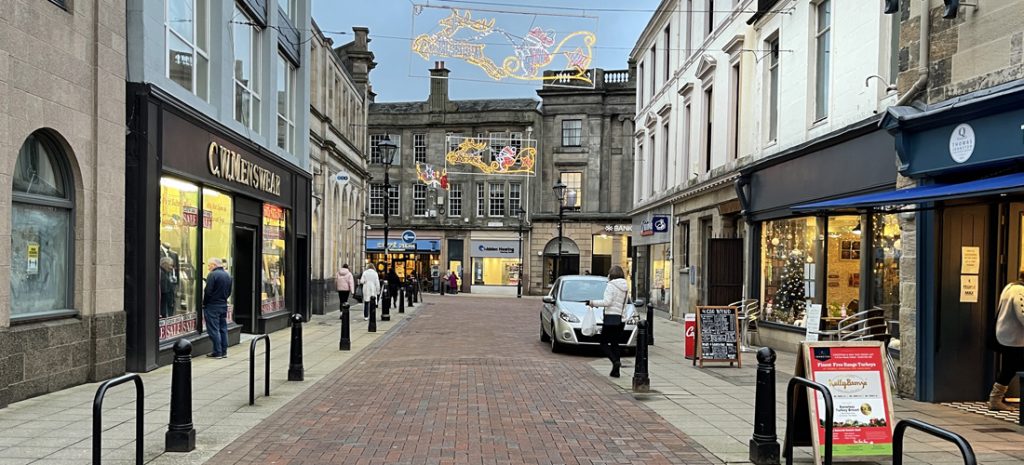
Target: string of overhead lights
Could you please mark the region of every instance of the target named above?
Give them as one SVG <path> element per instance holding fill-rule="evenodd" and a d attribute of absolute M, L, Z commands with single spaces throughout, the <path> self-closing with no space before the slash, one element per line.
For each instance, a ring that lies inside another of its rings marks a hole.
<path fill-rule="evenodd" d="M 545 5 L 533 4 L 525 4 L 501 2 L 487 2 L 475 0 L 434 0 L 445 3 L 451 3 L 477 5 L 495 7 L 512 7 L 567 11 L 600 12 L 626 12 L 649 13 L 674 12 L 681 12 L 688 11 L 692 13 L 731 13 L 735 12 L 746 13 L 757 13 L 759 10 L 736 10 L 732 9 L 726 10 L 686 10 L 679 8 L 609 8 L 569 7 Z M 791 7 L 789 8 L 769 10 L 765 13 L 791 14 L 795 8 Z M 425 6 L 440 7 L 436 5 L 430 5 L 428 0 Z"/>

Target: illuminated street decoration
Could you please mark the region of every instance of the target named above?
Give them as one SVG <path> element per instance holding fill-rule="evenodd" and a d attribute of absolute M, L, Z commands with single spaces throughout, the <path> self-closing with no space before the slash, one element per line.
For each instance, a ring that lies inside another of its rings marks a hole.
<path fill-rule="evenodd" d="M 416 166 L 417 176 L 419 181 L 431 187 L 439 188 L 446 191 L 448 187 L 448 177 L 446 169 L 445 171 L 437 172 L 433 166 L 425 163 L 416 162 Z"/>
<path fill-rule="evenodd" d="M 548 81 L 562 83 L 594 85 L 587 70 L 593 59 L 593 46 L 597 40 L 595 34 L 588 31 L 578 31 L 569 33 L 559 39 L 555 31 L 537 26 L 530 27 L 524 35 L 514 34 L 496 25 L 496 18 L 474 19 L 470 11 L 452 9 L 449 15 L 438 21 L 439 31 L 417 35 L 412 42 L 412 50 L 428 62 L 432 57 L 460 59 L 479 68 L 492 79 L 499 81 L 508 79 L 528 81 Z M 545 69 L 563 71 L 556 74 L 544 75 Z M 418 5 L 419 9 L 414 9 L 414 14 L 421 14 L 424 6 Z M 498 37 L 505 42 L 494 41 Z"/>
<path fill-rule="evenodd" d="M 466 138 L 458 136 L 448 136 L 448 146 L 454 148 L 446 154 L 446 172 L 470 174 L 503 175 L 522 175 L 531 176 L 535 174 L 536 151 L 534 140 L 515 140 L 516 144 L 512 145 L 512 140 L 503 140 L 501 144 L 494 145 L 486 141 L 479 141 L 473 138 Z"/>

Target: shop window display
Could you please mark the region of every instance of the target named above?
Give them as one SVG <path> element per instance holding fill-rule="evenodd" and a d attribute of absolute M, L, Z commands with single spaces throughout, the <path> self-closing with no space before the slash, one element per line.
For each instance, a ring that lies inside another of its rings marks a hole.
<path fill-rule="evenodd" d="M 232 198 L 227 194 L 212 189 L 204 188 L 202 192 L 203 216 L 203 242 L 202 246 L 204 259 L 201 268 L 204 281 L 209 271 L 205 264 L 212 258 L 220 258 L 224 263 L 224 270 L 234 277 L 232 256 L 233 218 Z M 233 311 L 234 293 L 229 299 L 227 318 L 229 322 L 233 321 Z"/>
<path fill-rule="evenodd" d="M 765 320 L 792 325 L 803 319 L 808 299 L 813 299 L 817 291 L 814 280 L 818 251 L 816 245 L 819 234 L 818 218 L 810 217 L 763 222 L 761 249 L 762 281 L 762 300 L 764 304 Z"/>
<path fill-rule="evenodd" d="M 202 268 L 198 263 L 199 186 L 175 178 L 163 177 L 160 182 L 161 187 L 160 208 L 160 235 L 159 258 L 160 273 L 158 310 L 159 314 L 159 339 L 163 341 L 196 331 L 196 324 L 198 307 L 197 288 L 200 284 L 198 270 Z"/>
<path fill-rule="evenodd" d="M 263 211 L 263 236 L 261 314 L 267 314 L 285 310 L 285 265 L 286 212 L 283 208 L 270 204 L 264 204 Z"/>
<path fill-rule="evenodd" d="M 866 228 L 862 224 L 860 216 L 839 216 L 828 218 L 826 281 L 827 282 L 825 291 L 828 312 L 822 317 L 835 318 L 843 318 L 862 310 L 860 303 L 861 273 L 861 255 L 862 239 L 870 239 L 862 234 Z"/>
<path fill-rule="evenodd" d="M 488 285 L 513 286 L 517 284 L 518 280 L 518 274 L 519 258 L 508 259 L 502 258 L 477 258 L 473 260 L 474 266 L 474 279 L 473 284 L 478 285 Z"/>
<path fill-rule="evenodd" d="M 651 284 L 650 293 L 650 302 L 657 308 L 665 310 L 669 308 L 671 297 L 671 276 L 672 262 L 670 258 L 670 248 L 668 244 L 655 244 L 650 247 Z"/>
<path fill-rule="evenodd" d="M 898 323 L 900 310 L 900 284 L 901 232 L 897 215 L 893 214 L 874 214 L 873 219 L 873 228 L 872 269 L 873 273 L 872 286 L 873 301 L 874 305 L 882 309 L 885 320 Z M 890 330 L 892 335 L 898 339 L 898 327 L 892 326 Z"/>

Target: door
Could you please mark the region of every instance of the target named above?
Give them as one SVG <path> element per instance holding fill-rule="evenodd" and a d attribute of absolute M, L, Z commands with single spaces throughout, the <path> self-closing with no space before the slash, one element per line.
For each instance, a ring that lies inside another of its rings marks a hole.
<path fill-rule="evenodd" d="M 257 291 L 256 282 L 256 228 L 236 225 L 234 229 L 234 258 L 235 256 L 233 290 L 235 306 L 234 311 L 234 321 L 242 326 L 242 332 L 253 334 L 257 333 L 257 321 L 259 316 L 256 295 Z"/>
<path fill-rule="evenodd" d="M 708 305 L 727 305 L 742 299 L 743 269 L 743 239 L 733 239 L 719 238 L 717 239 L 708 239 L 708 256 L 707 265 Z"/>
<path fill-rule="evenodd" d="M 991 380 L 991 364 L 992 356 L 987 344 L 991 337 L 988 331 L 988 320 L 993 307 L 992 292 L 987 291 L 993 284 L 995 265 L 991 220 L 993 207 L 988 205 L 948 206 L 942 213 L 939 271 L 939 302 L 935 328 L 934 379 L 934 401 L 970 401 L 986 399 Z M 977 281 L 976 290 L 977 302 L 971 302 L 962 296 L 962 281 Z M 972 254 L 976 247 L 980 260 L 977 270 L 963 268 L 963 256 Z"/>

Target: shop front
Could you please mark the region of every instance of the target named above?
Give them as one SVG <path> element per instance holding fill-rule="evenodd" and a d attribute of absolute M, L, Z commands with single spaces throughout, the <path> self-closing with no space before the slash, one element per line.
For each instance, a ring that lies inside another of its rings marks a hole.
<path fill-rule="evenodd" d="M 441 245 L 443 241 L 440 237 L 430 236 L 423 238 L 418 235 L 416 239 L 411 242 L 404 241 L 401 237 L 401 231 L 397 231 L 394 236 L 389 235 L 388 242 L 388 254 L 384 253 L 384 237 L 370 237 L 366 239 L 367 260 L 374 264 L 381 275 L 386 272 L 386 264 L 390 255 L 390 261 L 399 277 L 404 280 L 409 276 L 415 275 L 420 279 L 424 289 L 429 290 L 433 285 L 432 277 L 437 276 L 440 265 Z"/>
<path fill-rule="evenodd" d="M 470 292 L 509 294 L 515 295 L 520 275 L 519 271 L 522 258 L 520 254 L 520 243 L 517 237 L 507 239 L 471 239 L 469 251 L 472 283 Z"/>
<path fill-rule="evenodd" d="M 633 217 L 632 231 L 633 259 L 632 280 L 634 284 L 632 291 L 634 296 L 647 298 L 649 303 L 657 309 L 671 314 L 673 281 L 672 270 L 672 236 L 671 207 L 667 206 Z"/>
<path fill-rule="evenodd" d="M 881 124 L 895 136 L 899 172 L 917 185 L 870 195 L 851 196 L 806 207 L 820 209 L 898 212 L 899 217 L 908 219 L 915 229 L 905 230 L 902 242 L 903 254 L 917 259 L 904 264 L 903 289 L 916 289 L 916 295 L 901 296 L 905 314 L 901 315 L 904 357 L 900 389 L 922 401 L 986 401 L 1003 359 L 994 335 L 1000 292 L 1007 283 L 1016 281 L 1024 265 L 1024 142 L 1021 129 L 1024 118 L 1024 84 L 1017 83 L 978 95 L 969 95 L 922 110 L 907 107 L 891 108 Z M 907 353 L 917 354 L 914 359 L 907 359 Z"/>
<path fill-rule="evenodd" d="M 306 313 L 305 294 L 293 291 L 307 286 L 309 274 L 296 272 L 308 268 L 308 251 L 310 180 L 308 174 L 239 137 L 149 86 L 131 86 L 132 106 L 140 129 L 129 136 L 126 190 L 126 248 L 125 255 L 127 328 L 127 371 L 147 371 L 172 361 L 171 346 L 182 337 L 193 343 L 193 355 L 209 352 L 211 348 L 202 319 L 202 291 L 210 260 L 218 257 L 234 280 L 228 315 L 230 344 L 237 344 L 240 333 L 267 333 L 286 327 L 290 313 Z"/>
<path fill-rule="evenodd" d="M 752 258 L 745 298 L 756 299 L 761 312 L 760 335 L 762 344 L 793 352 L 805 337 L 808 310 L 821 310 L 820 326 L 810 330 L 834 330 L 844 318 L 857 315 L 883 318 L 888 327 L 877 331 L 892 334 L 891 353 L 898 357 L 900 300 L 901 221 L 898 215 L 884 212 L 845 211 L 802 208 L 805 204 L 846 195 L 894 189 L 897 175 L 891 168 L 896 158 L 890 135 L 877 127 L 878 118 L 873 118 L 799 148 L 762 160 L 742 170 L 738 190 L 751 233 L 747 241 L 748 256 Z"/>

